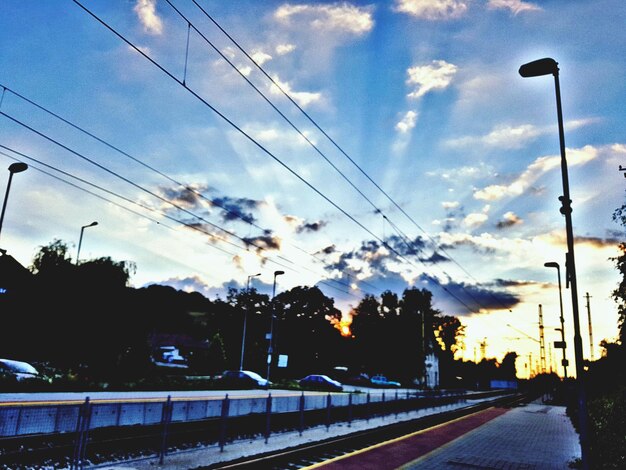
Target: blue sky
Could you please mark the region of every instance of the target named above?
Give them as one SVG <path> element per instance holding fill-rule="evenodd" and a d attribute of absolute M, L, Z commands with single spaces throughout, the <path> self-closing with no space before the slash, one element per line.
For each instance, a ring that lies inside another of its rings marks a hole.
<path fill-rule="evenodd" d="M 610 217 L 623 202 L 625 181 L 618 167 L 626 162 L 624 127 L 625 13 L 623 1 L 419 0 L 290 3 L 270 1 L 149 0 L 116 2 L 6 0 L 0 8 L 0 84 L 5 88 L 0 109 L 0 166 L 23 160 L 31 167 L 13 179 L 0 245 L 27 266 L 38 248 L 57 238 L 69 243 L 74 258 L 81 227 L 95 220 L 100 224 L 84 230 L 81 259 L 105 256 L 136 263 L 133 286 L 160 283 L 217 297 L 229 286 L 244 287 L 249 275 L 262 274 L 251 281 L 260 291 L 271 292 L 274 270 L 284 270 L 277 289 L 319 284 L 347 316 L 363 295 L 415 286 L 433 290 L 436 309 L 459 316 L 467 326 L 464 356 L 472 359 L 485 337 L 488 356 L 501 358 L 510 349 L 522 354 L 517 367 L 522 376 L 539 355 L 539 345 L 519 332 L 538 338 L 538 304 L 542 304 L 547 344 L 559 339 L 557 271 L 543 266 L 546 261 L 559 261 L 564 284 L 565 229 L 557 198 L 562 191 L 553 77 L 522 79 L 517 72 L 521 63 L 552 56 L 559 64 L 571 192 L 584 352 L 589 354 L 585 293 L 590 293 L 596 358 L 600 340 L 616 337 L 617 312 L 610 295 L 619 280 L 611 258 L 624 231 Z M 570 291 L 563 289 L 568 350 L 573 362 Z M 83 9 L 79 3 L 125 38 L 128 44 Z M 8 171 L 0 172 L 0 187 L 6 187 Z"/>

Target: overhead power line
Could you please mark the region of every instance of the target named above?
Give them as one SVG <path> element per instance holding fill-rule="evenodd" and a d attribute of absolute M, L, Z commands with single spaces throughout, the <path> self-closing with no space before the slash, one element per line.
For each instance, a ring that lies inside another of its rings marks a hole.
<path fill-rule="evenodd" d="M 229 118 L 190 88 L 179 79 L 172 73 L 141 49 L 135 45 L 122 34 L 96 15 L 77 0 L 72 1 L 98 22 L 151 63 L 171 79 L 186 90 L 232 127 L 260 150 L 278 163 L 290 173 L 352 221 L 378 241 L 384 244 L 384 241 L 350 214 L 286 164 L 264 146 L 257 141 Z M 414 267 L 413 263 L 392 247 L 388 247 L 398 258 L 403 260 Z M 454 297 L 472 313 L 474 311 L 453 294 L 448 291 L 448 293 Z"/>
<path fill-rule="evenodd" d="M 240 45 L 238 41 L 223 28 L 196 0 L 192 0 L 197 7 L 235 46 L 271 83 L 277 89 L 287 98 L 326 139 L 369 181 L 416 227 L 425 234 L 437 250 L 445 254 L 447 258 L 478 284 L 481 283 L 459 263 L 425 230 L 364 170 L 316 121 L 307 111 L 303 109 L 277 81 Z M 305 138 L 326 161 L 369 203 L 373 206 L 376 212 L 384 215 L 383 211 L 379 208 L 360 190 L 322 153 L 318 149 L 299 129 L 295 128 L 298 133 Z M 254 88 L 265 100 L 269 102 L 267 98 L 227 57 L 200 33 L 196 27 L 192 25 L 195 31 L 203 37 L 220 56 L 244 78 L 246 82 Z M 271 106 L 293 127 L 292 122 L 270 102 Z M 190 24 L 192 24 L 189 19 L 181 14 L 172 4 L 170 0 L 165 1 Z M 505 309 L 510 310 L 508 306 L 504 305 L 497 297 L 490 293 L 492 298 Z"/>
<path fill-rule="evenodd" d="M 109 148 L 168 180 L 202 199 L 207 201 L 210 205 L 218 207 L 226 212 L 232 217 L 240 219 L 247 224 L 259 229 L 263 233 L 272 231 L 261 226 L 246 218 L 239 213 L 231 210 L 225 205 L 221 204 L 213 199 L 207 197 L 201 192 L 179 181 L 167 174 L 122 150 L 118 147 L 101 138 L 89 131 L 19 93 L 1 84 L 3 93 L 8 92 L 41 110 Z M 289 244 L 294 248 L 316 260 L 316 261 L 325 265 L 325 262 L 318 257 L 293 244 Z M 240 239 L 259 250 L 265 250 L 265 248 L 250 242 L 249 239 Z M 336 279 L 326 278 L 341 285 L 350 289 L 352 286 Z M 359 281 L 359 283 L 370 287 L 378 291 L 378 288 L 365 281 Z M 309 271 L 319 275 L 312 270 Z M 227 229 L 219 228 L 224 231 Z"/>
<path fill-rule="evenodd" d="M 24 159 L 50 169 L 70 178 L 143 209 L 158 214 L 166 219 L 208 236 L 212 239 L 216 235 L 199 226 L 174 217 L 161 210 L 156 209 L 126 197 L 108 189 L 46 163 L 36 158 L 1 144 L 0 147 L 19 156 Z M 171 230 L 175 230 L 174 228 L 158 220 L 148 216 L 116 202 L 99 194 L 31 164 L 32 168 L 46 175 L 106 202 L 114 205 L 133 214 L 148 220 Z M 319 283 L 348 295 L 355 296 L 353 293 L 340 288 L 330 283 L 337 281 L 333 279 L 320 279 Z M 278 266 L 296 271 L 294 270 L 292 261 L 289 266 L 279 262 L 270 258 L 265 258 L 270 262 Z M 233 257 L 237 255 L 214 244 L 208 243 L 210 247 Z M 14 160 L 18 159 L 0 150 L 0 154 Z M 234 245 L 237 248 L 242 249 L 244 248 Z"/>

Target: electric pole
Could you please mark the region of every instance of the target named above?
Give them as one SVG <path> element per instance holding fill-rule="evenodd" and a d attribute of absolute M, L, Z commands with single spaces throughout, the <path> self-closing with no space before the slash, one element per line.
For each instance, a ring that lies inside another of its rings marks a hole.
<path fill-rule="evenodd" d="M 540 342 L 539 340 L 540 346 L 540 369 L 541 373 L 546 374 L 546 360 L 545 345 L 544 330 L 542 309 L 542 305 L 539 303 L 539 334 Z"/>
<path fill-rule="evenodd" d="M 586 304 L 588 316 L 588 328 L 589 332 L 590 350 L 590 357 L 591 361 L 594 361 L 593 339 L 592 326 L 591 314 L 590 305 L 590 300 L 588 300 L 592 297 L 587 292 L 585 296 L 587 302 Z"/>

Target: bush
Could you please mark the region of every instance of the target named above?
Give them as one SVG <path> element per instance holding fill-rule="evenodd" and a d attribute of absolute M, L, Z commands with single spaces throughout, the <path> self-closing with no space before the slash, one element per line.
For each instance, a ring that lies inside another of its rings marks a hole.
<path fill-rule="evenodd" d="M 626 469 L 626 386 L 619 389 L 605 394 L 588 402 L 589 426 L 589 457 L 593 469 Z"/>

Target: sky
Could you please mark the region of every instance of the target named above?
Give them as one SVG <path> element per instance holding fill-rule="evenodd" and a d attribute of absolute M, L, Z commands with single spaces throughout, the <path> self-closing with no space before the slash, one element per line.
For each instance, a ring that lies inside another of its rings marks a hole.
<path fill-rule="evenodd" d="M 625 229 L 611 219 L 614 211 L 624 203 L 625 121 L 626 34 L 623 30 L 626 8 L 622 0 L 414 0 L 318 2 L 184 0 L 54 1 L 4 0 L 0 6 L 0 167 L 22 160 L 30 169 L 13 175 L 0 240 L 0 246 L 27 267 L 40 247 L 62 239 L 75 261 L 82 232 L 80 260 L 104 257 L 135 263 L 132 287 L 160 284 L 224 299 L 228 288 L 250 286 L 269 294 L 302 285 L 321 287 L 347 318 L 363 296 L 415 287 L 431 290 L 435 309 L 459 317 L 466 328 L 461 357 L 472 360 L 518 352 L 517 371 L 522 378 L 540 367 L 539 312 L 543 315 L 546 364 L 562 374 L 560 353 L 552 344 L 560 338 L 558 272 L 561 276 L 569 375 L 574 373 L 572 301 L 565 280 L 566 226 L 558 197 L 563 194 L 554 77 L 522 78 L 517 71 L 522 64 L 549 56 L 558 62 L 573 223 L 581 334 L 585 358 L 601 356 L 600 341 L 616 339 L 618 315 L 611 294 L 620 280 L 613 260 Z M 8 187 L 9 171 L 0 171 L 0 188 Z M 551 260 L 560 264 L 560 270 L 543 266 Z M 593 349 L 587 325 L 591 313 Z"/>

